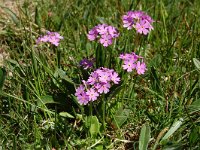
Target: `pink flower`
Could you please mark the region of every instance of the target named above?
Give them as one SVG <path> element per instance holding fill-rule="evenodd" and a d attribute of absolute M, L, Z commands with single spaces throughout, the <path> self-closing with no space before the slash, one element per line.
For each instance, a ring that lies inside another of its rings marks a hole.
<path fill-rule="evenodd" d="M 83 105 L 81 104 L 86 105 L 89 101 L 89 97 L 86 93 L 82 93 L 82 94 L 77 96 L 77 98 L 80 104 Z"/>
<path fill-rule="evenodd" d="M 99 95 L 93 88 L 90 88 L 86 93 L 89 97 L 90 102 L 91 101 L 95 101 Z"/>
<path fill-rule="evenodd" d="M 76 96 L 79 103 L 83 105 L 86 105 L 89 101 L 93 101 L 97 100 L 98 97 L 101 96 L 102 93 L 106 94 L 109 92 L 111 85 L 116 84 L 118 84 L 120 80 L 117 73 L 112 69 L 104 68 L 102 67 L 96 70 L 97 71 L 92 72 L 87 81 L 83 80 L 82 79 L 82 83 L 76 90 L 75 96 Z"/>
<path fill-rule="evenodd" d="M 80 94 L 84 93 L 85 89 L 86 88 L 82 85 L 80 85 L 76 90 L 75 96 L 82 95 Z"/>
<path fill-rule="evenodd" d="M 63 38 L 62 35 L 61 37 L 59 33 L 55 32 L 54 31 L 54 35 L 56 39 L 63 39 Z"/>
<path fill-rule="evenodd" d="M 136 65 L 136 69 L 138 74 L 141 75 L 139 74 L 144 74 L 144 73 L 147 69 L 146 70 L 146 65 L 143 61 L 141 64 L 139 60 Z"/>
<path fill-rule="evenodd" d="M 126 72 L 132 72 L 133 68 L 134 70 L 136 66 L 133 61 L 129 60 L 125 61 L 124 60 L 124 65 L 122 65 L 123 69 L 126 70 L 128 71 Z"/>
<path fill-rule="evenodd" d="M 87 36 L 90 41 L 94 41 L 97 37 L 98 35 L 98 33 L 95 26 L 93 29 L 91 29 L 87 35 Z"/>
<path fill-rule="evenodd" d="M 109 82 L 110 80 L 110 73 L 106 72 L 103 72 L 99 73 L 99 81 L 105 83 Z"/>
<path fill-rule="evenodd" d="M 108 33 L 108 25 L 104 24 L 101 24 L 97 26 L 97 31 L 100 35 L 104 35 Z"/>
<path fill-rule="evenodd" d="M 149 31 L 150 26 L 149 22 L 145 21 L 143 21 L 136 23 L 136 26 L 135 27 L 138 33 L 139 32 L 141 34 L 147 35 L 148 34 L 150 30 Z"/>
<path fill-rule="evenodd" d="M 131 16 L 131 17 L 135 19 L 135 22 L 140 20 L 142 17 L 143 16 L 146 14 L 142 11 L 134 11 Z"/>
<path fill-rule="evenodd" d="M 112 44 L 113 39 L 118 37 L 119 35 L 119 34 L 116 28 L 111 26 L 109 26 L 106 24 L 100 24 L 96 26 L 91 29 L 87 35 L 88 39 L 91 41 L 98 39 L 99 39 L 98 41 L 105 47 L 107 47 Z"/>
<path fill-rule="evenodd" d="M 88 84 L 93 85 L 98 82 L 98 74 L 95 72 L 91 73 L 91 74 L 88 80 L 87 81 Z"/>
<path fill-rule="evenodd" d="M 105 47 L 106 47 L 112 44 L 112 36 L 110 35 L 102 35 L 102 37 L 100 39 L 100 43 Z"/>
<path fill-rule="evenodd" d="M 105 93 L 105 94 L 109 92 L 109 88 L 112 86 L 108 83 L 104 83 L 100 84 L 100 83 L 95 87 L 99 90 L 98 91 L 100 94 Z"/>
<path fill-rule="evenodd" d="M 118 77 L 118 73 L 114 72 L 111 74 L 111 79 L 115 84 L 119 84 L 120 78 Z"/>
<path fill-rule="evenodd" d="M 53 37 L 49 37 L 49 42 L 56 46 L 60 45 L 59 44 L 59 39 L 55 38 L 57 37 L 51 36 Z"/>
<path fill-rule="evenodd" d="M 129 30 L 133 28 L 135 28 L 138 33 L 146 35 L 147 34 L 152 30 L 153 30 L 153 28 L 152 24 L 154 21 L 153 19 L 144 12 L 142 11 L 128 11 L 125 16 L 124 14 L 122 18 L 123 22 L 123 27 L 127 28 Z"/>
<path fill-rule="evenodd" d="M 36 41 L 37 45 L 38 44 L 42 42 L 44 43 L 48 42 L 56 46 L 58 46 L 61 39 L 63 39 L 62 35 L 61 37 L 60 34 L 56 32 L 52 32 L 48 31 L 46 35 L 39 37 Z"/>
<path fill-rule="evenodd" d="M 119 36 L 119 34 L 117 30 L 115 30 L 117 29 L 111 26 L 106 27 L 108 28 L 108 33 L 113 37 L 111 38 L 115 38 Z"/>
<path fill-rule="evenodd" d="M 41 42 L 48 42 L 49 38 L 49 37 L 50 36 L 46 35 L 41 38 L 40 39 Z"/>
<path fill-rule="evenodd" d="M 133 13 L 134 12 L 131 11 L 127 12 L 127 15 L 125 15 L 121 18 L 123 18 L 123 27 L 128 29 L 129 30 L 133 28 L 134 23 L 132 15 Z"/>
<path fill-rule="evenodd" d="M 123 60 L 123 63 L 122 68 L 128 72 L 132 72 L 135 68 L 136 69 L 138 74 L 144 74 L 144 73 L 147 69 L 146 70 L 146 66 L 144 62 L 140 63 L 141 62 L 137 60 L 142 59 L 143 59 L 143 57 L 136 55 L 133 51 L 132 53 L 120 54 L 119 58 Z"/>

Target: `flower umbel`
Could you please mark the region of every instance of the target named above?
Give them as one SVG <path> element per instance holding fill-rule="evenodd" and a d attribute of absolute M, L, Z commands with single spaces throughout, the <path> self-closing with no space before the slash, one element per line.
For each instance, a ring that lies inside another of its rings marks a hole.
<path fill-rule="evenodd" d="M 43 42 L 44 43 L 48 42 L 56 46 L 58 46 L 61 39 L 62 41 L 63 37 L 61 36 L 60 35 L 60 34 L 56 32 L 52 32 L 48 31 L 46 35 L 42 36 L 39 37 L 36 42 L 38 44 Z"/>
<path fill-rule="evenodd" d="M 124 14 L 122 18 L 123 22 L 123 27 L 128 29 L 129 30 L 133 28 L 135 28 L 138 33 L 146 35 L 152 30 L 153 30 L 153 28 L 152 24 L 154 21 L 151 17 L 144 12 L 142 11 L 128 11 L 125 16 Z"/>
<path fill-rule="evenodd" d="M 82 83 L 76 90 L 75 96 L 77 97 L 79 103 L 83 105 L 85 105 L 89 103 L 91 101 L 95 101 L 100 96 L 104 93 L 105 94 L 109 92 L 110 91 L 110 87 L 114 84 L 119 84 L 120 78 L 116 72 L 112 69 L 105 68 L 101 67 L 93 72 L 91 74 L 87 81 L 83 81 L 83 85 Z"/>
<path fill-rule="evenodd" d="M 116 28 L 112 26 L 110 26 L 106 24 L 100 24 L 96 26 L 91 29 L 87 35 L 87 36 L 90 41 L 94 41 L 94 40 L 98 39 L 101 44 L 105 47 L 107 47 L 112 44 L 114 38 L 116 38 L 120 35 L 119 34 Z"/>
<path fill-rule="evenodd" d="M 133 52 L 131 53 L 122 54 L 118 57 L 123 60 L 123 66 L 122 64 L 123 69 L 127 71 L 128 72 L 132 72 L 135 68 L 137 72 L 137 74 L 141 75 L 139 74 L 144 74 L 146 70 L 147 70 L 146 65 L 143 61 L 143 57 L 137 55 Z M 142 62 L 139 61 L 139 59 L 142 59 Z"/>

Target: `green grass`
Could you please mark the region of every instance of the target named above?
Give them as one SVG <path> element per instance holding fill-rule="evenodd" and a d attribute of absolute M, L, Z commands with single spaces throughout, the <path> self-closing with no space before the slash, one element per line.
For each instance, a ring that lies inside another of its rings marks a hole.
<path fill-rule="evenodd" d="M 200 62 L 200 51 L 199 47 L 200 39 L 200 14 L 199 10 L 200 6 L 199 0 L 169 0 L 154 0 L 132 1 L 112 0 L 108 1 L 98 0 L 66 0 L 44 0 L 31 2 L 27 1 L 18 7 L 19 13 L 13 12 L 7 8 L 0 6 L 4 13 L 0 18 L 0 52 L 4 59 L 0 72 L 0 149 L 80 149 L 94 149 L 98 150 L 109 149 L 147 149 L 185 149 L 198 150 L 200 146 Z M 95 57 L 97 49 L 101 52 L 101 56 L 105 55 L 105 61 L 101 62 L 103 58 L 98 56 L 96 61 L 116 70 L 120 75 L 122 82 L 118 85 L 112 88 L 110 93 L 101 98 L 96 102 L 86 106 L 79 105 L 74 95 L 76 87 L 80 84 L 82 79 L 87 79 L 89 73 L 78 66 L 80 60 L 84 58 Z M 148 36 L 139 35 L 132 30 L 129 31 L 122 27 L 121 17 L 129 10 L 141 10 L 146 12 L 155 20 L 153 29 Z M 120 35 L 112 45 L 106 48 L 95 42 L 90 42 L 86 36 L 89 30 L 100 23 L 106 23 L 119 29 Z M 118 57 L 120 53 L 133 51 L 144 57 L 148 70 L 143 76 L 124 72 L 121 66 L 121 62 Z M 44 34 L 47 30 L 59 32 L 64 38 L 58 47 L 46 44 L 36 45 L 35 41 L 39 36 Z M 8 58 L 5 53 L 10 54 Z"/>

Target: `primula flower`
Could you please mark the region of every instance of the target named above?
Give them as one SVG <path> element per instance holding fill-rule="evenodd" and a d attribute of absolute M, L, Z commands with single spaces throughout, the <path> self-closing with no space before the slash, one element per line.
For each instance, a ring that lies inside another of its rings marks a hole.
<path fill-rule="evenodd" d="M 107 47 L 112 44 L 112 36 L 110 35 L 102 35 L 99 41 L 104 47 Z"/>
<path fill-rule="evenodd" d="M 108 34 L 108 28 L 109 26 L 105 24 L 101 24 L 97 26 L 97 31 L 100 35 L 104 35 Z"/>
<path fill-rule="evenodd" d="M 48 42 L 49 38 L 50 37 L 46 35 L 41 38 L 40 39 L 41 42 Z M 39 42 L 39 41 L 38 40 L 38 42 Z"/>
<path fill-rule="evenodd" d="M 104 93 L 105 94 L 109 92 L 110 88 L 113 84 L 118 84 L 120 80 L 120 76 L 119 78 L 118 75 L 113 69 L 104 68 L 102 67 L 98 69 L 91 73 L 87 81 L 83 80 L 83 84 L 80 85 L 76 90 L 75 96 L 77 97 L 78 101 L 81 105 L 85 105 L 89 103 L 89 101 L 95 101 L 100 96 Z"/>
<path fill-rule="evenodd" d="M 109 82 L 111 77 L 109 72 L 102 72 L 100 73 L 99 74 L 99 81 L 105 83 Z"/>
<path fill-rule="evenodd" d="M 46 43 L 47 42 L 48 42 L 56 46 L 58 46 L 61 39 L 62 41 L 63 37 L 61 36 L 60 35 L 60 34 L 56 32 L 52 32 L 48 31 L 47 34 L 48 35 L 40 36 L 36 41 L 37 45 L 38 44 L 42 42 Z"/>
<path fill-rule="evenodd" d="M 136 69 L 138 74 L 144 74 L 144 73 L 147 69 L 146 70 L 146 65 L 143 61 L 141 64 L 139 60 L 136 65 Z"/>
<path fill-rule="evenodd" d="M 98 82 L 98 73 L 94 72 L 93 73 L 92 72 L 90 76 L 87 81 L 87 82 L 89 85 L 93 85 Z"/>
<path fill-rule="evenodd" d="M 95 40 L 97 38 L 98 34 L 98 33 L 96 29 L 96 27 L 93 27 L 95 28 L 91 29 L 87 35 L 88 39 L 91 41 Z"/>
<path fill-rule="evenodd" d="M 122 17 L 123 21 L 123 27 L 128 29 L 129 30 L 133 28 L 134 23 L 132 15 L 132 11 L 130 11 L 126 13 L 128 14 L 126 15 L 125 15 Z"/>
<path fill-rule="evenodd" d="M 144 62 L 142 61 L 142 63 L 140 63 L 139 59 L 142 59 L 143 60 L 143 57 L 136 55 L 133 51 L 132 53 L 120 54 L 119 58 L 123 60 L 123 63 L 122 68 L 128 72 L 132 72 L 135 68 L 137 72 L 140 76 L 140 74 L 144 74 L 147 69 L 146 70 L 146 66 Z"/>
<path fill-rule="evenodd" d="M 100 24 L 96 26 L 91 29 L 87 35 L 87 36 L 90 41 L 94 41 L 94 40 L 98 39 L 101 44 L 105 47 L 107 47 L 112 44 L 114 38 L 116 38 L 120 35 L 119 34 L 116 28 L 112 26 L 110 26 L 106 24 Z"/>
<path fill-rule="evenodd" d="M 99 95 L 98 91 L 97 93 L 93 88 L 90 88 L 86 93 L 89 97 L 90 102 L 91 101 L 95 101 Z"/>
<path fill-rule="evenodd" d="M 112 36 L 110 37 L 115 38 L 119 36 L 119 34 L 117 30 L 115 30 L 117 29 L 111 26 L 106 27 L 108 28 L 108 33 Z"/>
<path fill-rule="evenodd" d="M 136 66 L 133 61 L 129 60 L 125 61 L 124 60 L 124 64 L 122 66 L 124 70 L 127 70 L 127 72 L 132 72 L 133 68 L 134 70 Z"/>
<path fill-rule="evenodd" d="M 138 33 L 146 35 L 147 34 L 152 30 L 153 30 L 153 28 L 152 24 L 154 21 L 151 17 L 144 12 L 142 11 L 128 11 L 125 16 L 124 14 L 122 18 L 123 22 L 123 27 L 127 28 L 129 30 L 133 28 L 135 28 Z"/>
<path fill-rule="evenodd" d="M 116 84 L 119 84 L 120 78 L 118 77 L 118 73 L 114 72 L 113 72 L 111 76 L 111 80 Z"/>
<path fill-rule="evenodd" d="M 145 21 L 141 21 L 138 23 L 136 23 L 135 29 L 136 29 L 138 33 L 146 35 L 148 34 L 150 25 L 149 22 Z"/>
<path fill-rule="evenodd" d="M 75 96 L 77 96 L 81 94 L 85 91 L 85 87 L 82 85 L 80 85 L 76 90 Z"/>
<path fill-rule="evenodd" d="M 80 104 L 86 105 L 89 101 L 89 96 L 85 93 L 83 93 L 77 96 L 77 97 L 79 101 Z"/>
<path fill-rule="evenodd" d="M 139 57 L 141 58 L 143 58 L 137 55 L 133 52 L 132 53 L 120 54 L 119 58 L 125 61 L 133 61 L 133 63 L 137 61 Z"/>
<path fill-rule="evenodd" d="M 51 37 L 49 37 L 48 42 L 49 42 L 54 45 L 57 46 L 59 45 L 59 41 L 61 41 L 54 36 Z"/>
<path fill-rule="evenodd" d="M 111 85 L 109 84 L 111 83 L 101 83 L 100 85 L 100 83 L 95 87 L 99 90 L 98 91 L 100 94 L 105 93 L 105 94 L 109 92 L 109 89 Z"/>

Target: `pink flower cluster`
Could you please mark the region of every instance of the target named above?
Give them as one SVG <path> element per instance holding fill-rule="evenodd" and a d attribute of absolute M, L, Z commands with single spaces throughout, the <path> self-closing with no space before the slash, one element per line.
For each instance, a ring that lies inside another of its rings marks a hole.
<path fill-rule="evenodd" d="M 38 44 L 42 42 L 45 42 L 43 43 L 48 42 L 56 46 L 58 46 L 61 39 L 63 39 L 62 35 L 61 37 L 60 34 L 56 32 L 52 32 L 48 31 L 46 35 L 42 36 L 39 37 L 36 42 Z"/>
<path fill-rule="evenodd" d="M 112 84 L 118 84 L 120 80 L 120 77 L 118 77 L 118 73 L 117 73 L 112 69 L 104 68 L 102 67 L 93 72 L 91 74 L 87 81 L 83 80 L 83 84 L 80 85 L 76 90 L 75 96 L 76 96 L 80 104 L 86 105 L 87 104 L 91 101 L 95 101 L 102 93 L 108 93 L 110 88 Z"/>
<path fill-rule="evenodd" d="M 99 42 L 105 47 L 106 47 L 112 44 L 113 39 L 118 37 L 119 35 L 119 34 L 116 28 L 112 26 L 110 26 L 106 24 L 100 24 L 91 29 L 87 35 L 88 39 L 91 41 L 93 41 L 97 39 L 98 38 L 99 38 Z"/>
<path fill-rule="evenodd" d="M 124 14 L 122 18 L 123 20 L 123 27 L 127 28 L 129 30 L 133 28 L 135 28 L 138 33 L 146 35 L 152 30 L 153 30 L 153 28 L 152 24 L 154 21 L 151 17 L 144 12 L 142 11 L 128 11 L 125 16 Z"/>
<path fill-rule="evenodd" d="M 137 55 L 133 52 L 131 53 L 121 54 L 119 58 L 123 60 L 123 66 L 122 64 L 123 69 L 127 71 L 128 72 L 132 72 L 134 68 L 135 69 L 136 69 L 137 72 L 140 76 L 140 74 L 144 74 L 146 70 L 147 70 L 146 65 L 143 61 L 142 59 L 141 63 L 138 59 L 140 58 L 143 59 L 142 57 Z"/>

